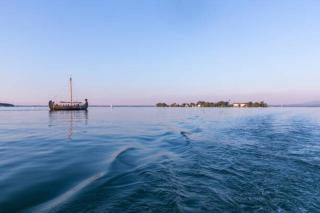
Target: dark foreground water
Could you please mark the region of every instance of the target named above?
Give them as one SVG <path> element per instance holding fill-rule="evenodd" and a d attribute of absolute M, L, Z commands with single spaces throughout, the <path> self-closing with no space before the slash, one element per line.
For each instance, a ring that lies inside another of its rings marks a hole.
<path fill-rule="evenodd" d="M 18 211 L 35 212 L 319 212 L 320 206 L 320 108 L 279 108 L 257 109 L 182 109 L 140 108 L 90 108 L 88 112 L 48 112 L 47 108 L 0 108 L 0 212 L 14 212 Z"/>

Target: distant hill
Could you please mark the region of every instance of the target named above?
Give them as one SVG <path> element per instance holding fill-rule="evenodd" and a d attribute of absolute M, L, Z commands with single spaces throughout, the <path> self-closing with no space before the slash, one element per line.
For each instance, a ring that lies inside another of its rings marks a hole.
<path fill-rule="evenodd" d="M 319 107 L 320 105 L 320 101 L 311 101 L 313 102 L 304 103 L 304 105 L 309 106 L 315 106 Z"/>
<path fill-rule="evenodd" d="M 14 107 L 14 105 L 13 104 L 5 103 L 0 103 L 0 107 Z"/>
<path fill-rule="evenodd" d="M 273 105 L 277 107 L 282 107 L 280 106 L 285 107 L 320 107 L 320 101 L 313 101 L 309 102 L 303 103 L 291 104 L 277 105 Z"/>

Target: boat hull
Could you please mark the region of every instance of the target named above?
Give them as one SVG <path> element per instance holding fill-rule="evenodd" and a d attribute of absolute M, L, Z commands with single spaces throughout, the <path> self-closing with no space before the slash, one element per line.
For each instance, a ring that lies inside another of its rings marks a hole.
<path fill-rule="evenodd" d="M 51 111 L 70 111 L 87 110 L 88 108 L 88 104 L 87 100 L 84 104 L 55 104 L 54 102 L 50 101 L 48 105 L 49 105 L 50 112 Z"/>

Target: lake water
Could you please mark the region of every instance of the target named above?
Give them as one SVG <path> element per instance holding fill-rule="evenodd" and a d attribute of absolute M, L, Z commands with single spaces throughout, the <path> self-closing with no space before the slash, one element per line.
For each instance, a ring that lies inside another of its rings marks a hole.
<path fill-rule="evenodd" d="M 49 112 L 47 108 L 0 108 L 0 212 L 172 212 L 319 212 L 320 206 L 320 108 L 278 108 L 256 109 L 176 108 L 89 108 L 89 112 Z"/>

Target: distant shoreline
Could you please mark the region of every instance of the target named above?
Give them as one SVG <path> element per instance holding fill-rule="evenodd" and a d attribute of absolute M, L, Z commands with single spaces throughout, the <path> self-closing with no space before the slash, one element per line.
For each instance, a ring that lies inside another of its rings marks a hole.
<path fill-rule="evenodd" d="M 0 107 L 14 107 L 14 105 L 13 104 L 5 103 L 0 103 Z"/>
<path fill-rule="evenodd" d="M 182 107 L 158 107 L 154 105 L 111 105 L 90 105 L 89 108 L 126 108 L 130 107 L 145 108 L 184 108 Z M 320 105 L 268 105 L 268 108 L 315 108 L 320 107 Z M 45 105 L 14 105 L 9 107 L 9 108 L 13 107 L 17 108 L 22 107 L 37 107 L 46 108 L 49 106 Z M 201 107 L 204 108 L 220 108 L 218 107 Z M 222 108 L 235 108 L 233 107 L 219 107 Z M 199 108 L 197 107 L 184 107 L 187 108 Z M 5 108 L 9 106 L 1 106 L 0 104 L 0 107 L 4 107 Z"/>
<path fill-rule="evenodd" d="M 157 107 L 153 105 L 89 105 L 89 107 L 105 108 L 121 107 Z M 15 107 L 48 107 L 48 105 L 15 105 Z"/>

